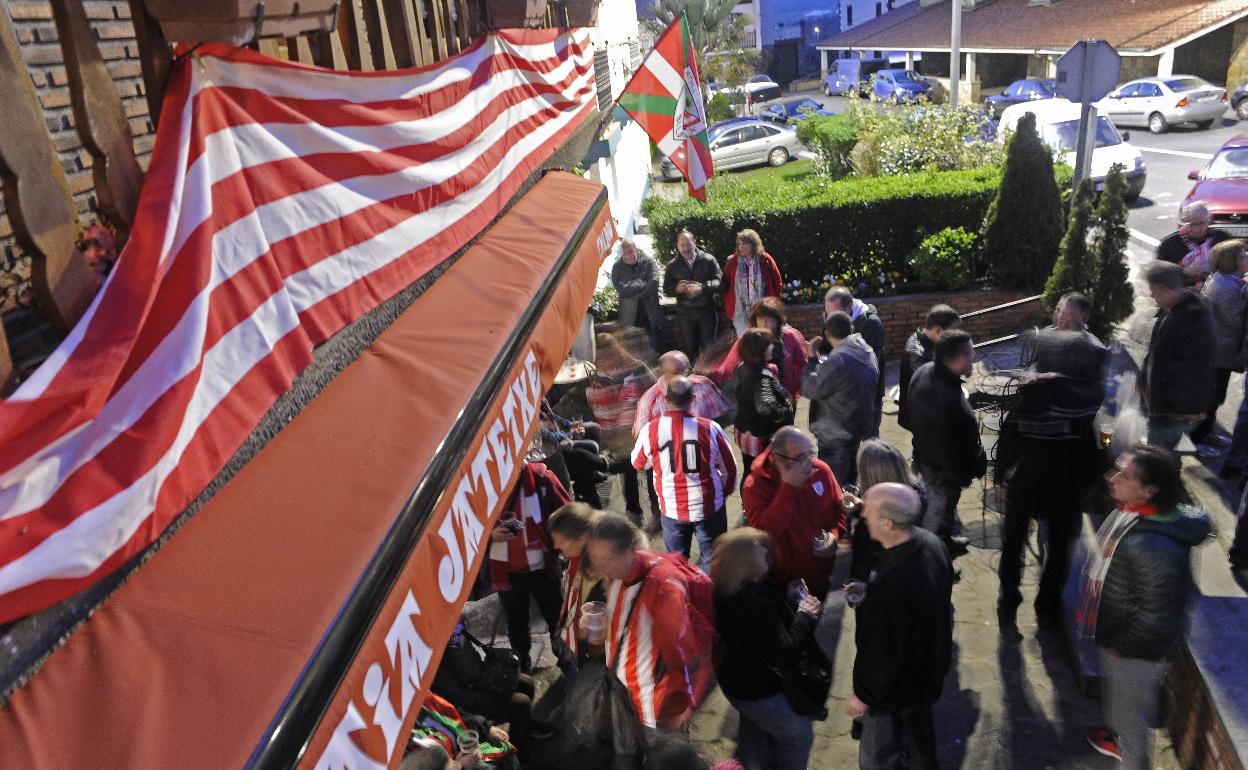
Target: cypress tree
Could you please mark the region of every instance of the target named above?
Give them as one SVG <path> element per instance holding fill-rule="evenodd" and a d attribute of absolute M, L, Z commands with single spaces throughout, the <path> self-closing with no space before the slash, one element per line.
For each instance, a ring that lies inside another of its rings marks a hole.
<path fill-rule="evenodd" d="M 1066 231 L 1060 246 L 1060 254 L 1051 274 L 1046 282 L 1043 299 L 1046 309 L 1052 314 L 1056 312 L 1057 303 L 1064 294 L 1075 290 L 1089 295 L 1096 279 L 1095 264 L 1091 258 L 1087 240 L 1093 214 L 1093 201 L 1094 191 L 1092 181 L 1084 178 L 1076 189 L 1070 204 L 1071 211 Z"/>
<path fill-rule="evenodd" d="M 1128 221 L 1128 209 L 1124 197 L 1128 188 L 1123 167 L 1115 163 L 1107 176 L 1096 214 L 1098 231 L 1092 245 L 1092 257 L 1095 268 L 1096 280 L 1089 295 L 1094 309 L 1089 330 L 1107 342 L 1115 325 L 1131 315 L 1134 305 L 1134 291 L 1128 279 L 1128 268 L 1125 259 L 1129 236 Z"/>
<path fill-rule="evenodd" d="M 1034 114 L 1027 113 L 1019 122 L 1009 144 L 1001 184 L 985 218 L 982 243 L 991 282 L 1001 288 L 1033 289 L 1041 287 L 1052 270 L 1063 234 L 1060 194 L 1055 179 L 1051 152 L 1037 134 Z"/>

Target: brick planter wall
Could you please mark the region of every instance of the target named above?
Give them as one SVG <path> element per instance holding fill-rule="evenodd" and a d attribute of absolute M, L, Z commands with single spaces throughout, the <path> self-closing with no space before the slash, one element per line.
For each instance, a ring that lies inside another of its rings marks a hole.
<path fill-rule="evenodd" d="M 923 322 L 932 305 L 940 303 L 949 304 L 962 315 L 1033 296 L 1029 292 L 994 290 L 976 290 L 957 293 L 932 293 L 862 299 L 875 307 L 886 329 L 885 349 L 888 359 L 899 356 L 907 339 Z M 1045 319 L 1042 304 L 1037 300 L 1001 311 L 975 316 L 965 320 L 962 327 L 978 342 L 1019 332 Z M 789 322 L 808 339 L 821 333 L 823 306 L 819 304 L 788 305 Z M 673 317 L 675 302 L 665 301 L 664 306 L 668 316 L 668 334 L 664 345 L 670 349 L 680 346 L 680 330 Z M 721 336 L 731 337 L 733 326 L 721 312 L 720 328 Z"/>

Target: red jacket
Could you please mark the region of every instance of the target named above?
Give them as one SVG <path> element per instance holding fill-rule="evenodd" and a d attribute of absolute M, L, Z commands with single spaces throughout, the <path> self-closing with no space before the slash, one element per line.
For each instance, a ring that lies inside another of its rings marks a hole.
<path fill-rule="evenodd" d="M 847 516 L 842 502 L 841 489 L 828 465 L 817 459 L 813 461 L 814 472 L 801 489 L 781 482 L 779 472 L 769 465 L 770 446 L 753 462 L 751 475 L 746 479 L 743 492 L 743 507 L 749 526 L 769 532 L 774 546 L 772 574 L 785 584 L 798 579 L 804 579 L 812 595 L 822 600 L 830 587 L 830 579 L 835 563 L 835 555 L 828 557 L 816 556 L 813 549 L 814 536 L 821 530 L 833 531 L 840 541 L 847 535 Z"/>
<path fill-rule="evenodd" d="M 809 355 L 809 346 L 799 330 L 786 324 L 782 327 L 781 336 L 784 351 L 783 364 L 779 367 L 778 376 L 781 383 L 795 400 L 799 397 L 804 372 Z M 738 349 L 739 338 L 721 362 L 712 367 L 708 372 L 708 376 L 719 386 L 733 373 L 740 361 Z"/>
<path fill-rule="evenodd" d="M 763 296 L 781 297 L 782 277 L 774 258 L 768 253 L 764 251 L 758 258 L 762 272 L 763 286 Z M 738 258 L 735 254 L 727 258 L 724 270 L 724 278 L 722 282 L 724 303 L 727 315 L 730 320 L 734 318 L 735 304 L 736 277 L 738 262 Z"/>

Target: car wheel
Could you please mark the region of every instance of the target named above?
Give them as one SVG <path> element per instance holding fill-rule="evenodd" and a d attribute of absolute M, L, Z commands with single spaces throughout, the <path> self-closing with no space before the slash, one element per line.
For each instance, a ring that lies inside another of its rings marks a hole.
<path fill-rule="evenodd" d="M 1126 203 L 1133 203 L 1139 199 L 1141 192 L 1130 190 L 1122 197 Z"/>
<path fill-rule="evenodd" d="M 1169 127 L 1163 115 L 1155 112 L 1148 117 L 1148 128 L 1151 133 L 1158 134 L 1165 133 Z"/>
<path fill-rule="evenodd" d="M 1206 120 L 1198 121 L 1195 124 L 1198 129 L 1207 129 L 1211 127 L 1215 121 L 1214 119 L 1210 119 Z"/>
<path fill-rule="evenodd" d="M 781 146 L 772 150 L 768 156 L 768 162 L 770 166 L 775 167 L 781 166 L 788 162 L 789 158 L 789 154 L 787 150 Z"/>
<path fill-rule="evenodd" d="M 1238 118 L 1242 120 L 1248 120 L 1248 99 L 1244 99 L 1235 107 L 1235 111 Z"/>
<path fill-rule="evenodd" d="M 832 94 L 830 87 L 825 83 L 823 87 L 823 92 L 825 95 L 830 97 Z"/>

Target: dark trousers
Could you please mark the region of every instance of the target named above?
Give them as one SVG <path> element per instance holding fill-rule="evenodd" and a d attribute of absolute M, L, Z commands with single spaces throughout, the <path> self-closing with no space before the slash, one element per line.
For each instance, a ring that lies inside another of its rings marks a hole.
<path fill-rule="evenodd" d="M 999 574 L 1000 586 L 1000 602 L 1003 607 L 1014 609 L 1023 601 L 1019 588 L 1026 544 L 1031 518 L 1042 519 L 1047 522 L 1047 540 L 1040 582 L 1034 605 L 1038 613 L 1054 615 L 1060 612 L 1062 590 L 1068 575 L 1070 560 L 1070 551 L 1079 527 L 1081 514 L 1077 505 L 1063 510 L 1051 510 L 1041 513 L 1019 500 L 1008 499 L 1006 508 Z"/>
<path fill-rule="evenodd" d="M 1239 506 L 1237 523 L 1232 543 L 1229 549 L 1229 555 L 1232 565 L 1237 568 L 1248 568 L 1248 487 L 1245 487 Z"/>
<path fill-rule="evenodd" d="M 908 770 L 933 770 L 937 768 L 935 735 L 931 704 L 922 704 L 889 711 L 872 708 L 863 719 L 863 726 L 859 749 L 859 770 L 899 770 L 902 766 L 902 754 L 906 754 Z"/>
<path fill-rule="evenodd" d="M 1227 396 L 1229 381 L 1232 371 L 1228 369 L 1215 369 L 1215 398 L 1205 418 L 1191 431 L 1190 436 L 1193 443 L 1199 443 L 1209 436 L 1215 426 L 1217 417 L 1216 413 L 1218 408 L 1223 404 Z"/>
<path fill-rule="evenodd" d="M 511 647 L 517 654 L 523 664 L 529 661 L 531 645 L 530 630 L 530 596 L 535 601 L 551 635 L 555 636 L 561 607 L 561 593 L 557 576 L 549 570 L 543 569 L 530 572 L 511 572 L 509 578 L 512 589 L 498 592 L 507 623 L 508 635 Z"/>
<path fill-rule="evenodd" d="M 680 326 L 682 338 L 682 349 L 688 356 L 692 364 L 696 363 L 699 355 L 714 342 L 717 330 L 717 315 L 715 307 L 711 306 L 698 311 L 683 311 L 678 313 L 677 320 Z"/>
<path fill-rule="evenodd" d="M 916 463 L 915 467 L 924 483 L 928 495 L 927 506 L 923 516 L 922 527 L 946 539 L 955 534 L 954 530 L 957 522 L 957 508 L 962 490 L 956 483 L 948 481 L 937 468 Z"/>
<path fill-rule="evenodd" d="M 847 484 L 856 483 L 856 457 L 860 442 L 851 440 L 842 442 L 820 442 L 818 448 L 818 457 L 830 467 L 837 482 L 842 487 Z"/>
<path fill-rule="evenodd" d="M 570 447 L 564 447 L 560 450 L 573 486 L 574 497 L 600 510 L 603 506 L 597 489 L 596 474 L 607 470 L 607 463 L 597 452 L 597 444 L 588 440 L 578 440 Z"/>

